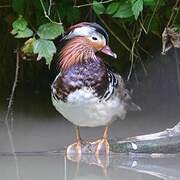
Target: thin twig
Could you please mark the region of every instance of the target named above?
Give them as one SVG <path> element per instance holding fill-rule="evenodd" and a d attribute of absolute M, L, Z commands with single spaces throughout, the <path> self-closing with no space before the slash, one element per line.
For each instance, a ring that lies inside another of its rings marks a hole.
<path fill-rule="evenodd" d="M 120 24 L 115 21 L 116 20 L 112 19 L 121 29 L 122 26 L 129 39 L 131 43 L 133 43 L 132 39 L 133 39 L 129 32 L 129 30 L 127 29 L 125 24 L 123 23 Z M 138 43 L 137 42 L 138 47 L 145 53 L 152 58 L 153 56 L 145 49 Z M 140 57 L 136 51 L 139 51 L 138 50 L 137 46 L 136 48 L 135 46 L 136 52 L 135 50 L 136 53 L 139 57 L 140 59 Z"/>
<path fill-rule="evenodd" d="M 148 34 L 142 22 L 141 21 L 140 19 L 139 21 L 140 25 L 143 30 L 145 33 L 146 34 Z"/>
<path fill-rule="evenodd" d="M 0 5 L 0 8 L 10 8 L 12 6 L 10 5 Z"/>
<path fill-rule="evenodd" d="M 125 24 L 123 23 L 122 22 L 122 26 L 130 41 L 132 42 L 132 38 Z M 119 24 L 119 26 L 120 26 L 120 25 Z"/>
<path fill-rule="evenodd" d="M 60 23 L 62 23 L 60 14 L 57 8 L 56 7 L 56 12 Z"/>
<path fill-rule="evenodd" d="M 136 40 L 138 43 L 141 36 L 142 32 L 142 28 L 140 28 L 139 31 L 139 33 L 136 39 Z"/>
<path fill-rule="evenodd" d="M 131 65 L 128 76 L 127 80 L 128 82 L 131 76 L 134 64 L 134 51 L 135 51 L 137 55 L 138 53 L 138 58 L 139 58 L 141 63 L 143 66 L 143 68 L 146 76 L 148 74 L 146 69 L 144 65 L 142 60 L 141 60 L 139 52 L 136 46 L 134 45 L 138 44 L 139 41 L 142 33 L 142 29 L 143 31 L 142 27 L 140 28 L 139 29 L 138 35 L 135 31 L 135 25 L 134 28 L 135 37 L 131 39 L 133 39 L 134 39 L 133 43 L 132 40 L 131 40 L 132 44 L 131 52 L 130 57 Z"/>
<path fill-rule="evenodd" d="M 148 73 L 145 67 L 145 65 L 144 65 L 140 55 L 139 50 L 140 49 L 145 53 L 151 57 L 152 59 L 153 56 L 145 49 L 138 43 L 136 43 L 135 50 L 136 54 L 138 55 L 138 59 L 140 60 L 142 67 L 146 76 L 148 75 Z M 122 27 L 123 27 L 131 43 L 133 43 L 132 39 L 134 38 L 132 37 L 127 29 L 125 24 L 123 23 L 122 22 Z M 139 49 L 137 48 L 138 45 Z M 134 69 L 134 66 L 133 67 Z"/>
<path fill-rule="evenodd" d="M 159 4 L 160 0 L 157 0 L 157 2 L 154 8 L 154 10 L 148 24 L 147 29 L 147 34 L 149 32 L 150 26 L 153 18 L 155 14 Z"/>
<path fill-rule="evenodd" d="M 131 64 L 129 72 L 127 79 L 128 82 L 130 78 L 132 73 L 134 62 L 134 49 L 136 42 L 136 40 L 134 40 L 132 47 L 130 56 L 131 62 Z"/>
<path fill-rule="evenodd" d="M 86 4 L 78 5 L 74 5 L 73 7 L 81 8 L 82 7 L 92 6 L 100 3 L 103 4 L 104 4 L 114 1 L 112 0 L 106 0 L 108 1 L 95 2 Z"/>
<path fill-rule="evenodd" d="M 131 53 L 131 49 L 117 36 L 116 35 L 106 23 L 98 14 L 97 16 L 104 25 L 106 28 L 115 38 L 127 51 Z M 134 55 L 137 59 L 138 55 L 135 54 Z"/>
<path fill-rule="evenodd" d="M 178 7 L 178 5 L 180 1 L 180 0 L 177 0 L 173 8 L 172 7 L 172 12 L 169 20 L 166 27 L 170 27 L 174 22 L 178 13 L 180 7 Z"/>
<path fill-rule="evenodd" d="M 42 6 L 45 18 L 46 18 L 52 23 L 59 24 L 57 25 L 62 25 L 62 22 L 58 22 L 54 21 L 49 17 L 47 13 L 44 5 L 42 0 L 40 0 L 41 6 Z"/>
<path fill-rule="evenodd" d="M 15 162 L 16 170 L 17 180 L 20 180 L 20 175 L 19 171 L 18 160 L 16 154 L 15 147 L 12 134 L 11 129 L 9 125 L 8 118 L 12 107 L 13 101 L 13 99 L 14 95 L 18 80 L 19 72 L 19 46 L 18 46 L 16 54 L 16 64 L 15 77 L 11 92 L 10 99 L 9 98 L 8 108 L 5 118 L 4 122 L 7 129 L 9 139 L 12 152 Z"/>
<path fill-rule="evenodd" d="M 17 49 L 16 62 L 15 78 L 14 81 L 13 86 L 11 92 L 10 99 L 9 100 L 8 107 L 4 122 L 6 122 L 4 123 L 8 122 L 8 120 L 11 109 L 13 102 L 14 95 L 18 80 L 19 70 L 19 51 L 18 53 L 19 49 Z"/>

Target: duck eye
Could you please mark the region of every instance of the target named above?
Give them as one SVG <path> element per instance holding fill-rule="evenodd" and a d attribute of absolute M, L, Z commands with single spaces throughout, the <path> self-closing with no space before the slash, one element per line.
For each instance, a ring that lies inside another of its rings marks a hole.
<path fill-rule="evenodd" d="M 98 40 L 96 39 L 98 38 L 93 36 L 92 39 L 94 40 Z"/>

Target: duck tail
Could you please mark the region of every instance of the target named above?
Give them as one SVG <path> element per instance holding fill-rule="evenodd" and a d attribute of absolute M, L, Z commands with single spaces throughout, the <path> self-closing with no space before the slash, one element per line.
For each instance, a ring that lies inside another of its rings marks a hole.
<path fill-rule="evenodd" d="M 128 106 L 128 110 L 133 111 L 141 111 L 142 110 L 141 107 L 132 102 L 130 102 Z"/>

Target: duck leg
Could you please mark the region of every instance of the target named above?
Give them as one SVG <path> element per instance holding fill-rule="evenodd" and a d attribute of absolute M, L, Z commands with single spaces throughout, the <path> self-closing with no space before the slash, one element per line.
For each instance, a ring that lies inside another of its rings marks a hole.
<path fill-rule="evenodd" d="M 103 137 L 100 139 L 96 141 L 97 145 L 95 154 L 97 155 L 95 156 L 99 156 L 99 154 L 102 154 L 100 153 L 105 151 L 106 155 L 109 155 L 110 151 L 110 146 L 108 140 L 108 136 L 109 126 L 106 126 L 104 130 Z"/>
<path fill-rule="evenodd" d="M 67 156 L 70 156 L 72 154 L 78 154 L 78 155 L 80 159 L 81 153 L 81 143 L 82 145 L 80 134 L 80 129 L 77 125 L 75 128 L 76 138 L 76 142 L 68 146 L 66 152 Z"/>

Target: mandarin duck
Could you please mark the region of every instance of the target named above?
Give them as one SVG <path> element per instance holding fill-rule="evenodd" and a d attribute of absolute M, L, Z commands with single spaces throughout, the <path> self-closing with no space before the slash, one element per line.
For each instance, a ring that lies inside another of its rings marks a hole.
<path fill-rule="evenodd" d="M 103 135 L 99 140 L 95 141 L 96 145 L 95 153 L 99 154 L 103 145 L 105 147 L 105 151 L 108 155 L 110 151 L 108 136 L 109 125 L 118 117 L 120 119 L 124 119 L 128 110 L 140 110 L 140 107 L 132 102 L 131 98 L 131 94 L 125 87 L 124 81 L 121 76 L 111 70 L 108 66 L 104 64 L 101 57 L 97 54 L 98 52 L 117 58 L 117 56 L 108 45 L 109 39 L 108 35 L 105 29 L 96 23 L 83 22 L 72 26 L 67 30 L 62 38 L 59 42 L 61 46 L 55 60 L 55 65 L 57 66 L 58 72 L 51 86 L 52 102 L 57 111 L 63 115 L 66 119 L 75 125 L 76 135 L 76 142 L 73 144 L 68 146 L 66 152 L 69 155 L 72 151 L 70 150 L 75 148 L 78 154 L 82 154 L 81 147 L 83 142 L 80 136 L 80 127 L 92 127 L 103 126 L 105 127 Z"/>

